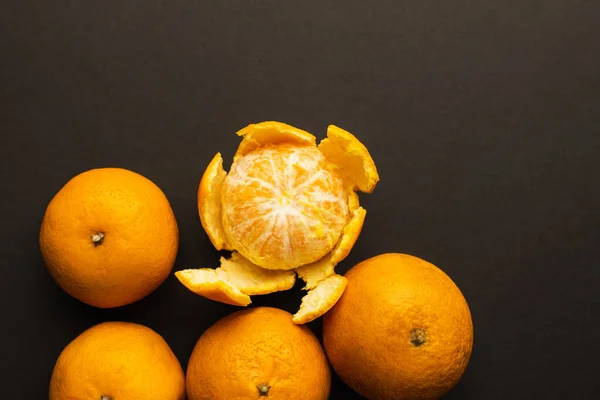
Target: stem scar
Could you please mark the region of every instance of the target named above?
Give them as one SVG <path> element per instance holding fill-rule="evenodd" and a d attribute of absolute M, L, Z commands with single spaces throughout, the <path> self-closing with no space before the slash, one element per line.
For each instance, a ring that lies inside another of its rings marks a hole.
<path fill-rule="evenodd" d="M 103 232 L 98 232 L 91 235 L 91 240 L 94 246 L 97 247 L 97 246 L 102 244 L 105 236 Z M 108 396 L 106 400 L 111 400 Z M 102 399 L 100 400 L 105 400 L 105 399 L 100 398 Z"/>
<path fill-rule="evenodd" d="M 266 383 L 264 383 L 256 386 L 258 390 L 259 394 L 259 397 L 268 397 L 269 389 L 270 391 L 271 386 Z"/>

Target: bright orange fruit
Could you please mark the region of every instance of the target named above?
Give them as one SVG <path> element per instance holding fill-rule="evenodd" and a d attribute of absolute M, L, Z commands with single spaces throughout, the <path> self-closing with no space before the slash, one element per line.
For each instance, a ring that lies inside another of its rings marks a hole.
<path fill-rule="evenodd" d="M 90 305 L 104 308 L 122 306 L 141 299 L 157 288 L 166 278 L 172 269 L 178 249 L 178 226 L 169 203 L 163 192 L 150 180 L 134 172 L 116 168 L 102 168 L 87 171 L 75 176 L 56 194 L 47 207 L 41 227 L 39 240 L 42 254 L 48 270 L 57 283 L 69 294 Z"/>
<path fill-rule="evenodd" d="M 284 144 L 257 149 L 247 154 L 232 165 L 231 169 L 224 181 L 221 192 L 221 203 L 223 215 L 223 227 L 228 243 L 255 264 L 268 269 L 292 269 L 318 260 L 334 248 L 348 220 L 348 197 L 340 176 L 316 147 L 301 147 Z"/>
<path fill-rule="evenodd" d="M 188 363 L 186 381 L 188 400 L 240 399 L 297 400 L 327 400 L 330 391 L 331 381 L 330 372 L 326 357 L 318 340 L 307 326 L 294 325 L 288 312 L 274 308 L 258 307 L 236 312 L 220 320 L 203 333 L 196 345 Z"/>
<path fill-rule="evenodd" d="M 198 195 L 198 206 L 201 222 L 215 248 L 219 250 L 230 250 L 257 268 L 230 268 L 230 274 L 210 273 L 205 269 L 180 271 L 176 275 L 184 285 L 196 293 L 214 300 L 244 306 L 250 303 L 250 295 L 270 293 L 274 290 L 287 290 L 293 285 L 286 274 L 261 274 L 260 269 L 276 271 L 294 270 L 306 283 L 306 290 L 319 290 L 303 300 L 302 312 L 293 318 L 297 324 L 309 322 L 326 312 L 337 300 L 345 288 L 345 280 L 339 276 L 320 284 L 335 273 L 333 268 L 349 254 L 361 232 L 366 212 L 360 205 L 356 191 L 372 192 L 379 179 L 375 165 L 367 149 L 351 134 L 333 125 L 328 128 L 327 137 L 317 147 L 315 137 L 309 133 L 281 122 L 268 121 L 257 124 L 251 124 L 238 132 L 242 139 L 229 172 L 225 172 L 221 156 L 218 152 L 206 169 L 199 186 Z M 252 276 L 253 286 L 236 284 L 233 275 L 243 271 L 246 278 Z"/>
<path fill-rule="evenodd" d="M 432 264 L 413 256 L 401 254 L 384 254 L 364 261 L 351 268 L 345 275 L 348 281 L 346 289 L 340 300 L 323 318 L 323 342 L 330 362 L 342 380 L 361 395 L 374 400 L 423 399 L 438 399 L 454 387 L 464 373 L 470 358 L 473 342 L 473 327 L 469 308 L 460 290 L 444 272 Z"/>
<path fill-rule="evenodd" d="M 183 370 L 179 362 L 163 338 L 150 328 L 137 324 L 122 322 L 105 322 L 88 329 L 72 341 L 61 353 L 52 372 L 49 391 L 49 400 L 185 400 L 185 379 Z"/>

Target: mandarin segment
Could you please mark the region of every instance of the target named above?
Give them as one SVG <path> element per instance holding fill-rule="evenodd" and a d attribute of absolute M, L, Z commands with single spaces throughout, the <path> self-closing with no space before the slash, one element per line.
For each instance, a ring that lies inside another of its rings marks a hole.
<path fill-rule="evenodd" d="M 201 180 L 198 191 L 198 210 L 202 225 L 214 247 L 218 250 L 233 250 L 227 242 L 222 223 L 221 188 L 227 174 L 222 166 L 223 162 L 221 154 L 217 153 L 213 158 L 207 167 Z"/>
<path fill-rule="evenodd" d="M 316 261 L 332 250 L 339 238 L 348 220 L 348 205 L 347 194 L 339 175 L 315 147 L 295 147 L 288 145 L 279 145 L 255 150 L 234 162 L 223 184 L 221 195 L 223 212 L 223 224 L 228 243 L 255 264 L 268 269 L 293 269 L 299 266 Z"/>
<path fill-rule="evenodd" d="M 379 180 L 379 176 L 374 162 L 367 148 L 352 134 L 334 125 L 329 125 L 327 132 L 327 138 L 322 140 L 318 146 L 319 149 L 331 163 L 337 166 L 344 181 L 349 190 L 359 190 L 366 193 L 371 193 Z"/>
<path fill-rule="evenodd" d="M 316 143 L 316 138 L 312 134 L 284 123 L 273 121 L 267 121 L 255 124 L 251 124 L 236 133 L 243 138 L 234 157 L 235 160 L 257 149 L 268 145 L 287 144 L 298 146 L 314 146 Z"/>

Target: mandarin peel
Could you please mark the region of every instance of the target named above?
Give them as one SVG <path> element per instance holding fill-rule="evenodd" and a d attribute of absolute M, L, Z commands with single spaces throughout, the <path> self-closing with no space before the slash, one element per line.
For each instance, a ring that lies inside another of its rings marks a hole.
<path fill-rule="evenodd" d="M 332 164 L 338 166 L 343 179 L 349 190 L 357 190 L 366 193 L 372 193 L 379 180 L 379 176 L 375 165 L 366 147 L 352 134 L 334 125 L 329 125 L 327 131 L 327 137 L 319 143 L 318 148 Z"/>
<path fill-rule="evenodd" d="M 234 251 L 229 259 L 221 257 L 220 261 L 221 266 L 215 269 L 209 268 L 189 269 L 178 271 L 175 274 L 179 281 L 190 290 L 195 293 L 211 299 L 233 305 L 245 306 L 251 303 L 250 295 L 261 295 L 289 289 L 293 287 L 297 276 L 293 271 L 279 270 L 266 270 L 253 264 L 238 253 Z"/>
<path fill-rule="evenodd" d="M 220 194 L 222 185 L 227 174 L 223 167 L 223 161 L 221 153 L 217 153 L 213 158 L 207 167 L 202 177 L 198 190 L 198 199 L 203 199 L 198 204 L 198 210 L 202 225 L 214 247 L 218 250 L 234 250 L 227 242 L 222 224 L 222 214 Z"/>
<path fill-rule="evenodd" d="M 317 145 L 315 135 L 281 122 L 268 121 L 249 125 L 236 133 L 242 138 L 228 173 L 224 170 L 221 154 L 217 153 L 204 171 L 198 190 L 198 210 L 203 227 L 216 250 L 231 250 L 236 256 L 246 267 L 233 269 L 225 274 L 224 260 L 216 270 L 202 268 L 203 272 L 179 271 L 176 275 L 183 284 L 195 293 L 214 300 L 242 306 L 250 304 L 250 295 L 270 293 L 291 288 L 294 284 L 289 276 L 281 277 L 282 281 L 277 284 L 270 280 L 263 285 L 260 270 L 287 271 L 303 279 L 309 292 L 303 299 L 301 309 L 294 317 L 296 323 L 306 323 L 322 315 L 340 298 L 346 284 L 336 277 L 334 269 L 350 252 L 362 230 L 366 212 L 360 205 L 357 191 L 371 193 L 379 179 L 375 165 L 366 147 L 352 134 L 333 125 L 327 128 L 327 137 Z M 249 286 L 232 277 L 242 272 L 254 283 Z"/>
<path fill-rule="evenodd" d="M 300 308 L 297 313 L 293 315 L 292 321 L 297 324 L 304 324 L 310 322 L 323 315 L 333 307 L 342 295 L 347 285 L 347 279 L 341 275 L 334 274 L 321 281 L 302 298 Z"/>

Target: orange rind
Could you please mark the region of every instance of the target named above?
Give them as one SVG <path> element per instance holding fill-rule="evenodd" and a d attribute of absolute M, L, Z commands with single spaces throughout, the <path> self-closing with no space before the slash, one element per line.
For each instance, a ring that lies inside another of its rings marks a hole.
<path fill-rule="evenodd" d="M 357 190 L 367 193 L 371 193 L 379 180 L 379 176 L 375 164 L 366 147 L 352 134 L 334 125 L 329 125 L 327 132 L 327 138 L 322 140 L 318 146 L 319 149 L 331 163 L 339 167 L 339 171 L 349 190 Z"/>
<path fill-rule="evenodd" d="M 345 226 L 341 237 L 333 250 L 326 256 L 314 263 L 302 266 L 295 270 L 298 275 L 306 284 L 305 289 L 310 290 L 317 286 L 319 282 L 334 274 L 334 267 L 347 257 L 359 237 L 366 215 L 366 210 L 360 207 L 354 211 L 353 216 L 349 223 Z"/>
<path fill-rule="evenodd" d="M 238 131 L 237 135 L 243 138 L 233 159 L 237 159 L 261 147 L 282 144 L 288 144 L 298 146 L 314 146 L 316 142 L 315 136 L 307 132 L 284 123 L 273 121 L 267 121 L 256 124 L 252 124 Z"/>
<path fill-rule="evenodd" d="M 237 306 L 248 306 L 251 302 L 251 297 L 243 293 L 236 287 L 220 279 L 218 273 L 213 269 L 188 269 L 175 272 L 175 275 L 184 286 L 194 293 L 214 301 Z"/>
<path fill-rule="evenodd" d="M 253 264 L 238 253 L 233 251 L 230 259 L 220 258 L 221 267 L 215 269 L 205 268 L 181 270 L 176 273 L 177 278 L 189 289 L 195 293 L 211 299 L 235 305 L 245 306 L 251 303 L 249 295 L 263 295 L 292 288 L 295 284 L 296 276 L 293 271 L 279 270 L 269 270 L 261 268 Z"/>
<path fill-rule="evenodd" d="M 213 158 L 207 167 L 202 177 L 198 191 L 198 210 L 202 225 L 214 247 L 218 250 L 233 250 L 227 243 L 222 222 L 222 214 L 220 194 L 223 182 L 227 174 L 222 166 L 223 162 L 221 154 L 217 153 Z"/>
<path fill-rule="evenodd" d="M 354 212 L 360 206 L 358 194 L 354 191 L 350 190 L 348 193 L 348 207 L 350 212 Z"/>
<path fill-rule="evenodd" d="M 250 304 L 252 295 L 260 295 L 288 289 L 294 285 L 296 273 L 306 284 L 304 289 L 308 291 L 294 319 L 295 323 L 305 323 L 321 316 L 335 303 L 345 289 L 345 279 L 335 274 L 335 266 L 348 255 L 360 235 L 367 211 L 360 206 L 357 191 L 371 193 L 379 180 L 377 169 L 366 147 L 352 134 L 333 125 L 328 126 L 326 138 L 317 146 L 315 135 L 281 122 L 267 121 L 249 125 L 237 132 L 242 139 L 233 159 L 229 173 L 224 170 L 221 154 L 217 153 L 204 172 L 198 191 L 198 209 L 203 228 L 216 249 L 233 251 L 231 259 L 221 258 L 221 268 L 178 271 L 177 277 L 189 289 L 198 294 L 217 301 L 242 306 Z"/>
<path fill-rule="evenodd" d="M 313 289 L 308 292 L 303 298 L 298 312 L 294 314 L 292 319 L 295 324 L 304 324 L 312 321 L 323 315 L 333 307 L 342 295 L 347 284 L 347 278 L 336 274 L 330 276 L 322 281 Z"/>

